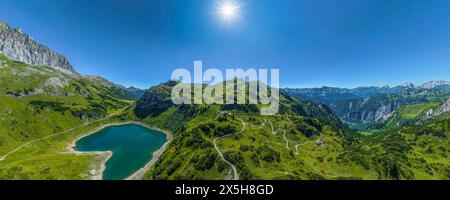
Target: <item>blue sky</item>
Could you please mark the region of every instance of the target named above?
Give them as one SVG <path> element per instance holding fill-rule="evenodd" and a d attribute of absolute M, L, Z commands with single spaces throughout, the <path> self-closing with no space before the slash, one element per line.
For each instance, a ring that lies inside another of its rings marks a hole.
<path fill-rule="evenodd" d="M 128 86 L 132 85 L 144 88 L 169 80 L 173 70 L 181 67 L 193 69 L 193 60 L 204 60 L 204 67 L 229 68 L 280 68 L 281 87 L 319 87 L 324 85 L 346 87 L 377 85 L 394 85 L 406 82 L 420 83 L 430 80 L 450 80 L 450 1 L 446 0 L 237 0 L 241 6 L 239 19 L 227 24 L 222 22 L 216 12 L 216 0 L 2 0 L 0 8 L 0 18 L 15 26 L 19 26 L 38 41 L 65 55 L 80 73 L 100 75 L 112 81 Z"/>

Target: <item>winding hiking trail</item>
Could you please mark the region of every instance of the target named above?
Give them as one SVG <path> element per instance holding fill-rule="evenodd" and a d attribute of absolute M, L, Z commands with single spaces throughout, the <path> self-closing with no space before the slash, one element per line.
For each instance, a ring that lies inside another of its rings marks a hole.
<path fill-rule="evenodd" d="M 283 135 L 282 136 L 286 143 L 286 149 L 290 150 L 289 146 L 289 142 L 287 138 L 286 137 L 286 131 L 285 129 L 281 129 L 275 130 L 271 121 L 269 119 L 269 123 L 270 125 L 272 130 L 272 134 L 275 135 L 276 135 L 278 131 L 282 131 L 283 133 Z M 306 145 L 312 143 L 316 142 L 314 141 L 307 141 L 301 144 L 298 144 L 294 146 L 295 148 L 294 154 L 296 155 L 300 155 L 299 154 L 298 148 Z M 347 177 L 351 176 L 349 174 L 336 172 L 331 172 L 334 174 L 340 176 Z M 286 172 L 280 172 L 278 173 L 288 174 L 292 175 L 292 173 Z M 329 137 L 335 139 L 338 137 Z M 328 175 L 328 172 L 325 172 L 326 175 Z M 322 171 L 318 171 L 319 173 Z"/>
<path fill-rule="evenodd" d="M 117 112 L 107 116 L 107 117 L 90 122 L 84 124 L 67 130 L 62 132 L 52 134 L 35 140 L 30 141 L 21 145 L 15 149 L 10 151 L 1 157 L 0 156 L 0 161 L 2 161 L 12 154 L 32 144 L 49 138 L 65 134 L 77 129 L 88 126 L 90 125 L 113 117 L 123 111 L 118 111 L 120 112 Z"/>
<path fill-rule="evenodd" d="M 238 174 L 236 166 L 227 160 L 225 158 L 218 145 L 217 146 L 217 141 L 229 137 L 236 135 L 243 134 L 243 133 L 247 126 L 247 122 L 246 124 L 242 119 L 236 118 L 239 120 L 240 120 L 243 126 L 242 130 L 240 132 L 223 136 L 222 137 L 218 137 L 213 140 L 213 144 L 221 159 L 231 167 L 233 172 L 233 180 L 239 180 L 239 174 Z M 266 121 L 265 119 L 263 123 L 261 126 L 254 128 L 256 129 L 260 129 L 264 127 L 266 123 Z M 218 116 L 215 118 L 217 118 L 222 114 L 231 114 L 233 113 L 225 112 L 219 112 Z"/>
<path fill-rule="evenodd" d="M 272 134 L 275 135 L 276 135 L 278 131 L 282 131 L 283 133 L 283 135 L 282 136 L 286 143 L 286 149 L 290 150 L 288 149 L 290 149 L 289 146 L 289 142 L 286 137 L 286 130 L 284 129 L 280 129 L 276 130 L 275 131 L 272 123 L 269 119 L 269 123 L 270 125 L 272 130 Z"/>
<path fill-rule="evenodd" d="M 238 120 L 240 120 L 243 126 L 242 130 L 240 132 L 223 136 L 222 137 L 218 137 L 213 140 L 213 143 L 216 150 L 223 161 L 228 164 L 232 168 L 233 172 L 233 180 L 239 180 L 239 174 L 238 174 L 236 166 L 232 164 L 232 163 L 225 159 L 224 155 L 223 154 L 217 144 L 217 140 L 219 140 L 236 135 L 239 135 L 243 133 L 246 128 L 246 123 L 242 120 L 238 118 Z"/>
<path fill-rule="evenodd" d="M 295 150 L 294 154 L 297 155 L 299 154 L 298 149 L 298 147 L 308 145 L 306 144 L 313 143 L 313 141 L 307 141 L 307 142 L 300 144 L 295 145 Z"/>
<path fill-rule="evenodd" d="M 228 164 L 232 169 L 234 176 L 233 180 L 239 180 L 239 177 L 236 166 L 224 158 L 223 154 L 217 144 L 217 141 L 222 139 L 236 135 L 242 134 L 246 128 L 247 127 L 247 123 L 245 123 L 242 119 L 236 118 L 240 120 L 243 125 L 243 129 L 239 132 L 234 134 L 231 134 L 220 137 L 214 139 L 213 142 L 215 148 L 222 160 Z M 253 127 L 256 129 L 260 129 L 262 128 L 268 123 L 270 124 L 272 133 L 273 135 L 277 135 L 278 132 L 283 132 L 282 139 L 286 142 L 285 147 L 288 150 L 292 149 L 289 146 L 289 141 L 286 136 L 287 133 L 285 129 L 280 129 L 282 128 L 275 130 L 275 129 L 271 121 L 269 120 L 264 119 L 264 121 L 261 126 L 257 127 Z M 336 172 L 322 171 L 316 169 L 318 173 L 324 173 L 328 176 L 330 176 L 330 174 L 334 174 L 334 176 L 338 176 L 347 177 L 351 176 L 349 174 Z M 299 155 L 299 151 L 298 148 L 306 145 L 311 143 L 315 143 L 315 141 L 307 141 L 301 144 L 296 144 L 294 147 L 295 151 L 294 152 L 295 155 Z M 295 175 L 289 172 L 282 172 L 280 171 L 278 172 L 284 174 L 289 175 Z M 337 139 L 337 137 L 336 137 L 331 136 L 328 138 Z M 224 113 L 225 112 L 221 112 L 219 115 Z"/>
<path fill-rule="evenodd" d="M 243 126 L 242 130 L 240 132 L 232 134 L 227 135 L 220 137 L 215 138 L 213 141 L 214 146 L 219 155 L 221 159 L 231 167 L 233 172 L 233 180 L 239 180 L 239 174 L 238 174 L 236 166 L 231 163 L 230 161 L 226 160 L 218 145 L 217 146 L 217 141 L 220 140 L 236 135 L 242 134 L 246 128 L 247 127 L 247 123 L 245 123 L 242 119 L 236 118 L 239 120 L 240 120 Z M 276 135 L 277 133 L 277 131 L 284 131 L 283 138 L 286 142 L 286 148 L 289 149 L 289 142 L 286 137 L 286 131 L 283 129 L 279 129 L 275 131 L 272 123 L 269 120 L 269 124 L 271 125 L 272 130 L 272 134 Z M 260 127 L 258 127 L 255 129 L 260 129 L 264 127 L 267 121 L 265 119 L 263 123 Z M 224 114 L 224 112 L 222 112 L 218 114 Z"/>
<path fill-rule="evenodd" d="M 262 129 L 264 127 L 267 122 L 267 121 L 265 118 L 263 122 L 260 126 L 256 127 L 254 126 L 250 128 L 255 129 L 257 129 L 255 130 Z"/>

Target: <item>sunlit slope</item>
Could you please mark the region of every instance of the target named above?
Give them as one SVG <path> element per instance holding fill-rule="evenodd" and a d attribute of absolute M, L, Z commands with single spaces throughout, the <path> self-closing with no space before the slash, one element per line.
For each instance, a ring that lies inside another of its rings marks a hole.
<path fill-rule="evenodd" d="M 409 105 L 405 105 L 401 107 L 389 118 L 385 121 L 381 123 L 375 125 L 371 127 L 372 131 L 385 130 L 407 125 L 417 125 L 425 123 L 428 121 L 439 118 L 442 118 L 449 110 L 448 106 L 449 106 L 450 100 L 441 101 L 435 101 L 420 103 Z"/>
<path fill-rule="evenodd" d="M 327 106 L 295 99 L 282 90 L 280 112 L 273 116 L 261 116 L 259 112 L 260 105 L 172 105 L 169 93 L 176 82 L 169 82 L 151 88 L 137 104 L 135 113 L 148 123 L 170 130 L 174 133 L 174 139 L 155 166 L 146 174 L 145 179 L 311 179 L 448 179 L 448 163 L 442 159 L 446 149 L 441 148 L 447 144 L 430 143 L 430 148 L 437 148 L 438 155 L 422 153 L 410 139 L 412 136 L 416 137 L 416 133 L 407 134 L 392 132 L 369 136 L 364 136 L 348 130 Z M 432 160 L 436 156 L 440 157 Z"/>
<path fill-rule="evenodd" d="M 73 73 L 62 72 L 57 69 L 43 66 L 30 66 L 20 62 L 12 61 L 1 55 L 0 57 L 0 179 L 81 179 L 80 174 L 85 174 L 89 172 L 89 168 L 98 168 L 99 162 L 92 162 L 99 159 L 92 156 L 80 156 L 57 153 L 64 150 L 69 142 L 81 133 L 110 120 L 114 115 L 134 103 L 127 100 L 126 92 L 117 87 L 97 78 L 86 77 Z"/>
<path fill-rule="evenodd" d="M 261 116 L 258 109 L 263 105 L 172 105 L 169 93 L 176 82 L 169 82 L 151 88 L 137 104 L 135 111 L 146 122 L 174 132 L 174 139 L 155 166 L 146 174 L 145 179 L 293 179 L 330 179 L 359 178 L 376 179 L 376 175 L 351 162 L 339 163 L 336 158 L 344 150 L 342 134 L 348 130 L 337 117 L 326 106 L 296 99 L 281 91 L 280 100 L 280 113 L 274 116 Z M 237 171 L 237 177 L 234 173 L 233 167 Z"/>

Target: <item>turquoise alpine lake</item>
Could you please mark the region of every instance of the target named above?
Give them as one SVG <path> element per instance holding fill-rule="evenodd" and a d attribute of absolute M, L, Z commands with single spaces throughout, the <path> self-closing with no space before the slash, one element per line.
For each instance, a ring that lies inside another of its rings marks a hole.
<path fill-rule="evenodd" d="M 83 152 L 110 151 L 113 153 L 111 158 L 107 160 L 105 165 L 106 167 L 102 178 L 105 180 L 121 180 L 126 178 L 144 166 L 151 160 L 154 152 L 161 148 L 166 141 L 166 136 L 164 133 L 135 124 L 125 124 L 127 125 L 111 126 L 104 128 L 97 132 L 83 138 L 76 142 L 76 150 Z"/>

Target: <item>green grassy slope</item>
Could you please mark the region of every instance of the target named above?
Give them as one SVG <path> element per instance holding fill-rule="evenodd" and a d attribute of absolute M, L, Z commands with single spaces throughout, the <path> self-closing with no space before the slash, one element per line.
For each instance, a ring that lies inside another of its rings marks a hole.
<path fill-rule="evenodd" d="M 383 129 L 388 129 L 397 127 L 403 125 L 412 125 L 422 120 L 424 120 L 424 117 L 428 111 L 432 109 L 435 110 L 439 108 L 441 106 L 442 102 L 424 102 L 426 103 L 421 103 L 409 105 L 402 106 L 401 108 L 397 110 L 394 116 L 390 117 L 387 121 L 382 124 L 384 125 L 380 128 Z"/>
<path fill-rule="evenodd" d="M 258 111 L 259 105 L 184 105 L 178 106 L 170 104 L 170 93 L 172 84 L 168 83 L 151 88 L 144 97 L 137 104 L 135 112 L 146 122 L 174 132 L 174 139 L 158 161 L 146 175 L 144 179 L 234 179 L 232 166 L 221 159 L 214 143 L 223 154 L 225 159 L 235 166 L 240 179 L 377 179 L 380 175 L 374 170 L 367 169 L 349 159 L 344 161 L 339 157 L 344 153 L 345 143 L 344 132 L 348 131 L 335 115 L 325 106 L 295 99 L 283 92 L 281 94 L 281 103 L 279 115 L 271 116 L 261 116 Z M 152 112 L 142 112 L 147 110 Z"/>
<path fill-rule="evenodd" d="M 98 170 L 99 162 L 94 162 L 105 158 L 104 156 L 82 155 L 68 154 L 66 150 L 68 144 L 79 135 L 104 123 L 115 121 L 119 121 L 114 114 L 118 114 L 125 108 L 132 105 L 132 101 L 124 100 L 125 96 L 120 93 L 121 89 L 113 89 L 109 86 L 93 79 L 75 74 L 66 74 L 54 69 L 42 66 L 32 67 L 19 62 L 11 61 L 0 54 L 0 159 L 0 179 L 75 179 L 90 178 L 82 175 L 94 168 Z"/>
<path fill-rule="evenodd" d="M 352 155 L 357 157 L 364 166 L 381 164 L 377 168 L 384 168 L 390 173 L 385 175 L 392 178 L 421 179 L 449 179 L 450 175 L 450 163 L 448 158 L 450 157 L 449 141 L 450 125 L 450 114 L 444 114 L 430 118 L 428 112 L 440 110 L 444 102 L 437 102 L 429 102 L 403 106 L 390 118 L 383 124 L 373 127 L 369 135 L 365 137 L 359 136 L 360 140 L 351 147 L 359 147 L 350 151 Z M 380 157 L 386 154 L 393 155 L 389 158 L 392 162 L 388 166 Z M 370 146 L 376 146 L 376 148 L 367 148 Z"/>
<path fill-rule="evenodd" d="M 81 135 L 107 124 L 129 120 L 140 120 L 152 126 L 171 131 L 174 135 L 173 140 L 156 164 L 145 174 L 144 179 L 234 179 L 233 166 L 241 179 L 450 179 L 449 147 L 450 113 L 416 125 L 405 123 L 396 128 L 392 127 L 368 136 L 352 132 L 326 106 L 296 99 L 281 90 L 280 112 L 274 116 L 261 116 L 259 110 L 262 105 L 173 105 L 170 96 L 171 90 L 176 82 L 170 82 L 151 88 L 136 104 L 129 100 L 123 89 L 100 78 L 68 74 L 43 66 L 33 67 L 9 60 L 0 55 L 0 179 L 89 179 L 98 174 L 106 154 L 74 154 L 68 150 L 69 144 Z M 415 121 L 429 109 L 441 104 L 429 102 L 402 107 L 397 117 L 404 121 Z M 220 157 L 219 151 L 223 154 L 225 161 Z"/>
<path fill-rule="evenodd" d="M 441 118 L 437 112 L 444 106 L 446 100 L 442 100 L 438 101 L 433 101 L 402 106 L 394 113 L 395 114 L 386 120 L 380 123 L 369 126 L 367 133 L 379 132 L 388 130 L 402 126 L 415 125 L 426 123 L 428 121 L 435 118 Z"/>
<path fill-rule="evenodd" d="M 393 131 L 366 136 L 348 130 L 327 107 L 295 99 L 282 91 L 280 113 L 274 116 L 260 116 L 257 108 L 250 105 L 210 105 L 186 105 L 178 106 L 170 104 L 170 92 L 172 83 L 152 87 L 137 104 L 135 111 L 145 122 L 172 131 L 175 138 L 158 161 L 143 178 L 148 179 L 234 179 L 233 169 L 234 165 L 240 179 L 362 179 L 370 180 L 385 179 L 449 179 L 448 168 L 448 135 L 444 134 L 438 138 L 432 137 L 426 144 L 422 143 L 428 139 L 429 135 L 421 135 L 414 132 Z M 231 165 L 222 160 L 214 145 L 215 143 L 225 158 Z M 428 147 L 434 151 L 427 152 Z"/>
<path fill-rule="evenodd" d="M 450 134 L 450 116 L 442 116 L 441 118 L 437 118 L 420 125 L 404 126 L 380 134 L 381 136 L 386 135 L 397 135 L 403 138 L 402 143 L 410 149 L 405 154 L 408 161 L 409 161 L 405 167 L 410 170 L 414 174 L 416 179 L 450 179 L 450 163 L 448 158 L 450 157 L 450 142 L 449 138 Z"/>

